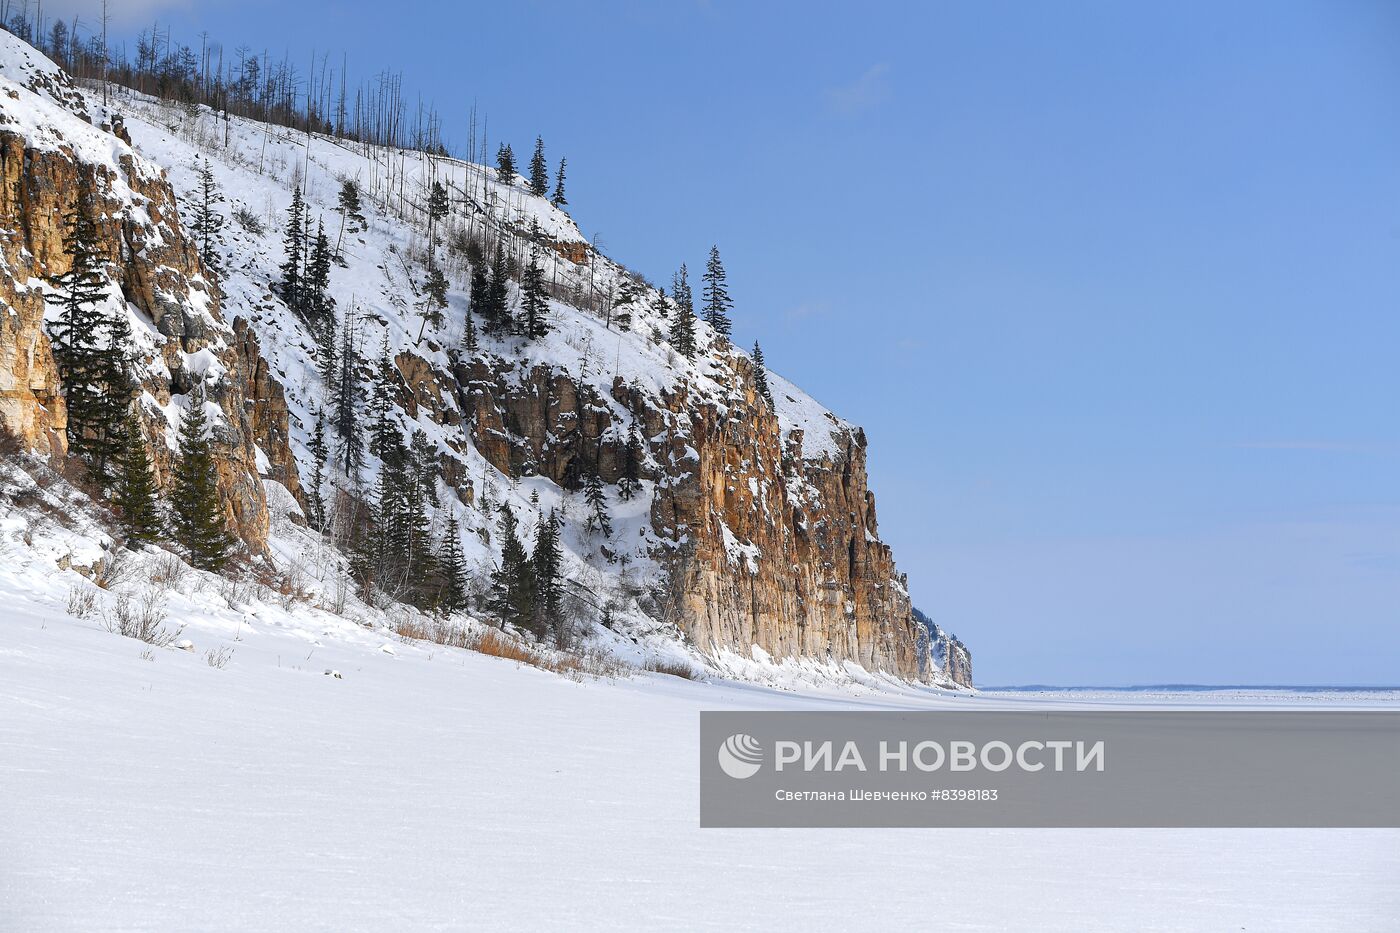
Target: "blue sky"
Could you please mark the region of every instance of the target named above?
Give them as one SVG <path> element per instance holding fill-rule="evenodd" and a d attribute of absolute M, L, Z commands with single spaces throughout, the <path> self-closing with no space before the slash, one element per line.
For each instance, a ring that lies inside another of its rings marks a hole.
<path fill-rule="evenodd" d="M 389 66 L 446 115 L 448 137 L 461 140 L 473 98 L 489 113 L 491 135 L 526 153 L 537 133 L 569 160 L 572 209 L 613 256 L 659 280 L 720 244 L 736 300 L 736 341 L 762 340 L 770 365 L 867 429 L 882 526 L 921 608 L 969 642 L 981 683 L 1400 682 L 1400 5 L 1389 3 L 738 3 L 299 3 L 142 1 L 125 6 L 115 34 L 135 35 L 134 18 L 159 18 L 197 46 L 197 32 L 308 61 L 312 48 L 346 54 L 361 76 Z M 45 11 L 96 8 L 85 0 L 51 0 Z"/>

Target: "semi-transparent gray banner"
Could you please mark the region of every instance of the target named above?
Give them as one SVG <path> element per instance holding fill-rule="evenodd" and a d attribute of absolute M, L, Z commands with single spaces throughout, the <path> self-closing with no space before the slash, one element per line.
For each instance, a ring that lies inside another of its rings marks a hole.
<path fill-rule="evenodd" d="M 701 826 L 719 827 L 1400 827 L 1400 712 L 1382 711 L 952 711 L 944 712 L 702 712 L 700 734 Z"/>

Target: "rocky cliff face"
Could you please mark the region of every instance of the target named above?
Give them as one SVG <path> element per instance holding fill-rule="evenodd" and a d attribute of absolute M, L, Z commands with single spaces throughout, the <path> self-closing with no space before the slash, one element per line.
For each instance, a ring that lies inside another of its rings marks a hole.
<path fill-rule="evenodd" d="M 8 68 L 0 85 L 0 348 L 0 417 L 28 448 L 63 455 L 66 422 L 60 382 L 45 328 L 44 279 L 68 270 L 69 258 L 63 251 L 63 215 L 72 205 L 82 179 L 93 190 L 101 247 L 108 261 L 114 313 L 131 313 L 144 418 L 160 483 L 170 476 L 176 400 L 202 378 L 224 417 L 215 427 L 221 489 L 231 526 L 255 551 L 263 548 L 269 524 L 258 467 L 257 445 L 262 446 L 274 478 L 297 490 L 295 462 L 287 443 L 287 420 L 281 390 L 268 376 L 254 336 L 226 325 L 217 292 L 181 226 L 174 193 L 163 171 L 137 155 L 110 127 L 87 126 L 87 114 L 65 74 L 37 65 L 25 87 L 15 84 Z"/>
<path fill-rule="evenodd" d="M 421 357 L 402 353 L 396 361 L 402 380 L 400 403 L 446 424 L 466 424 L 473 446 L 497 470 L 509 476 L 541 475 L 568 487 L 574 460 L 594 463 L 607 484 L 619 479 L 629 427 L 635 423 L 648 448 L 644 478 L 653 481 L 648 548 L 667 578 L 655 585 L 657 606 L 704 655 L 733 652 L 748 656 L 755 647 L 776 658 L 805 657 L 892 672 L 909 679 L 928 679 L 936 673 L 958 673 L 957 683 L 970 684 L 970 671 L 929 665 L 929 641 L 913 618 L 904 579 L 897 573 L 889 546 L 879 542 L 873 495 L 867 487 L 864 434 L 857 427 L 840 431 L 833 451 L 805 457 L 801 430 L 785 433 L 774 410 L 756 396 L 747 360 L 735 355 L 726 405 L 692 395 L 685 387 L 657 394 L 616 378 L 608 405 L 594 386 L 548 366 L 523 369 L 510 361 L 480 358 L 449 373 L 437 372 Z M 476 492 L 460 463 L 443 474 L 468 503 Z"/>

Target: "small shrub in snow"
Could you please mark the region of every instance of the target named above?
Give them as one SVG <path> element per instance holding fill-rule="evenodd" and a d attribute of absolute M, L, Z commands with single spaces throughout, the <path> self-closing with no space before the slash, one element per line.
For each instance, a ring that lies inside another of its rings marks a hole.
<path fill-rule="evenodd" d="M 396 634 L 405 641 L 420 640 L 442 645 L 469 649 L 475 646 L 477 638 L 466 629 L 447 620 L 409 613 L 395 613 L 390 622 Z"/>
<path fill-rule="evenodd" d="M 95 591 L 85 586 L 74 586 L 69 589 L 67 601 L 67 613 L 75 618 L 84 619 L 92 617 L 97 611 L 97 603 Z"/>
<path fill-rule="evenodd" d="M 245 207 L 237 207 L 233 213 L 233 218 L 244 230 L 251 234 L 260 236 L 264 234 L 266 229 L 261 219 Z"/>
<path fill-rule="evenodd" d="M 170 629 L 167 624 L 165 600 L 160 593 L 152 589 L 146 589 L 134 601 L 128 593 L 119 594 L 109 611 L 103 612 L 103 620 L 108 631 L 128 637 L 134 638 L 156 647 L 166 647 L 176 642 L 184 628 Z"/>
<path fill-rule="evenodd" d="M 212 668 L 221 670 L 225 668 L 233 656 L 233 649 L 226 646 L 216 649 L 211 649 L 205 652 L 205 657 L 206 664 Z"/>
<path fill-rule="evenodd" d="M 646 671 L 668 675 L 694 681 L 702 679 L 700 673 L 690 665 L 682 662 L 652 659 L 646 662 L 642 668 Z"/>
<path fill-rule="evenodd" d="M 190 572 L 190 567 L 174 555 L 166 554 L 155 561 L 149 570 L 148 579 L 157 589 L 164 591 L 178 588 Z"/>
<path fill-rule="evenodd" d="M 93 567 L 93 582 L 100 588 L 110 590 L 124 579 L 131 566 L 125 549 L 106 553 Z"/>

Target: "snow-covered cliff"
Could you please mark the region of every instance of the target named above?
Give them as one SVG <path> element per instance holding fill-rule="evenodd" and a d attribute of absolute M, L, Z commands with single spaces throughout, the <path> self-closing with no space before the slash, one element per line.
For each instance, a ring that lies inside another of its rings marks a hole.
<path fill-rule="evenodd" d="M 772 404 L 757 393 L 751 359 L 699 322 L 699 354 L 688 360 L 667 342 L 669 320 L 654 288 L 593 248 L 566 212 L 482 166 L 426 153 L 360 145 L 113 89 L 108 107 L 19 40 L 0 32 L 0 211 L 6 219 L 0 275 L 0 414 L 28 447 L 62 453 L 63 403 L 44 331 L 43 279 L 64 269 L 58 214 L 68 205 L 77 173 L 88 173 L 100 192 L 105 247 L 113 264 L 119 313 L 129 314 L 142 367 L 142 408 L 157 449 L 169 449 L 192 377 L 207 380 L 218 404 L 229 518 L 256 554 L 269 563 L 299 559 L 285 541 L 268 543 L 269 528 L 309 505 L 313 428 L 329 397 L 312 328 L 278 296 L 283 230 L 294 187 L 304 194 L 312 227 L 322 223 L 340 252 L 328 289 L 340 327 L 351 320 L 368 382 L 382 358 L 390 362 L 391 419 L 406 439 L 421 431 L 436 468 L 426 517 L 436 539 L 455 521 L 471 576 L 479 590 L 500 558 L 496 507 L 510 505 L 528 542 L 551 509 L 562 516 L 565 575 L 582 635 L 604 650 L 625 656 L 678 655 L 734 676 L 770 678 L 784 666 L 842 676 L 860 669 L 939 683 L 970 683 L 965 665 L 951 665 L 912 614 L 905 582 L 878 534 L 873 497 L 866 484 L 864 433 L 771 372 Z M 477 350 L 464 348 L 471 271 L 499 246 L 516 270 L 537 255 L 549 291 L 547 335 L 536 339 L 477 331 Z M 223 196 L 218 275 L 205 268 L 188 234 L 203 159 Z M 590 532 L 574 478 L 584 459 L 603 479 L 612 533 Z M 358 477 L 327 471 L 321 495 L 370 498 L 381 462 L 371 454 Z M 451 284 L 440 323 L 425 319 L 423 287 L 430 250 Z M 644 441 L 640 494 L 624 499 L 617 486 L 632 433 Z M 355 180 L 367 197 L 364 228 L 337 214 L 337 196 L 345 180 Z M 449 210 L 429 247 L 425 196 L 435 182 L 449 193 Z"/>

